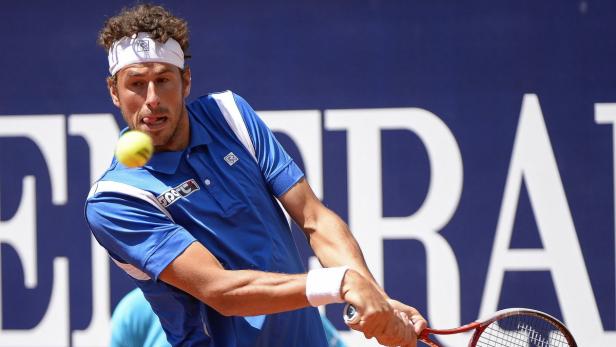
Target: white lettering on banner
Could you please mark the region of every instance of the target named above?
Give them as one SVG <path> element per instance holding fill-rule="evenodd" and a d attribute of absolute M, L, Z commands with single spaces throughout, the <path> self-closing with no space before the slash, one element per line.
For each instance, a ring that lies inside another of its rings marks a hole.
<path fill-rule="evenodd" d="M 0 117 L 0 137 L 23 137 L 31 140 L 39 147 L 47 165 L 52 185 L 52 202 L 57 205 L 67 203 L 66 141 L 63 115 L 42 115 L 40 116 L 8 116 Z M 9 330 L 2 329 L 2 317 L 9 318 L 2 309 L 2 294 L 0 291 L 0 346 L 14 347 L 25 346 L 31 347 L 42 346 L 68 346 L 69 324 L 68 261 L 63 257 L 56 257 L 53 263 L 53 284 L 49 305 L 40 322 L 33 329 Z M 26 288 L 34 288 L 38 286 L 36 234 L 36 181 L 34 176 L 25 176 L 23 180 L 23 188 L 18 209 L 13 217 L 6 221 L 0 221 L 0 243 L 4 243 L 12 247 L 20 259 L 24 273 L 24 284 Z M 0 281 L 6 278 L 0 271 Z"/>
<path fill-rule="evenodd" d="M 0 117 L 0 137 L 24 137 L 29 139 L 35 143 L 41 152 L 44 158 L 48 168 L 52 186 L 52 202 L 56 205 L 64 205 L 67 201 L 67 181 L 66 140 L 64 115 L 34 115 L 4 116 Z"/>
<path fill-rule="evenodd" d="M 616 334 L 603 331 L 601 321 L 572 218 L 537 96 L 529 93 L 524 97 L 500 213 L 479 316 L 486 316 L 497 309 L 505 271 L 530 271 L 547 270 L 551 272 L 558 300 L 565 322 L 571 330 L 580 346 L 612 346 L 616 344 Z M 509 249 L 522 181 L 525 182 L 538 229 L 544 249 Z"/>
<path fill-rule="evenodd" d="M 446 240 L 438 233 L 448 222 L 457 208 L 461 193 L 463 177 L 461 153 L 453 135 L 441 119 L 426 110 L 415 108 L 393 109 L 327 110 L 325 114 L 325 127 L 329 130 L 347 130 L 348 143 L 349 223 L 364 252 L 365 258 L 377 280 L 383 284 L 383 239 L 415 239 L 421 241 L 427 252 L 427 271 L 428 315 L 433 326 L 458 326 L 460 322 L 460 289 L 458 265 L 454 252 Z M 424 144 L 430 161 L 431 176 L 429 188 L 425 201 L 416 213 L 405 217 L 383 217 L 382 208 L 381 130 L 407 130 L 416 134 Z M 454 336 L 442 340 L 454 344 L 464 344 L 464 337 Z"/>
<path fill-rule="evenodd" d="M 613 168 L 612 175 L 614 184 L 613 185 L 613 191 L 614 217 L 615 219 L 614 224 L 616 227 L 616 127 L 613 125 L 616 124 L 616 103 L 596 103 L 595 106 L 595 121 L 599 124 L 612 124 L 612 142 L 613 164 L 612 162 Z M 614 249 L 616 251 L 616 243 Z M 616 265 L 615 268 L 616 271 Z"/>
<path fill-rule="evenodd" d="M 91 234 L 90 241 L 92 264 L 91 272 L 92 290 L 92 308 L 91 321 L 88 327 L 81 331 L 76 331 L 72 333 L 74 347 L 98 347 L 106 346 L 109 338 L 110 330 L 109 320 L 110 316 L 110 302 L 109 257 L 106 251 L 98 243 Z M 88 145 L 90 156 L 90 181 L 92 185 L 108 167 L 110 159 L 113 155 L 115 141 L 110 140 L 117 138 L 119 133 L 118 126 L 112 114 L 76 114 L 68 117 L 69 135 L 83 137 Z"/>

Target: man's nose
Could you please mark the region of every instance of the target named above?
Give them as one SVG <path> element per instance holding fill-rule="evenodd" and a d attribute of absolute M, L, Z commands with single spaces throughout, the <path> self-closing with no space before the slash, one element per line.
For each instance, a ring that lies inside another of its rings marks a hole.
<path fill-rule="evenodd" d="M 147 91 L 146 102 L 147 106 L 151 109 L 155 109 L 158 108 L 160 102 L 160 98 L 154 82 L 149 82 L 148 85 Z"/>

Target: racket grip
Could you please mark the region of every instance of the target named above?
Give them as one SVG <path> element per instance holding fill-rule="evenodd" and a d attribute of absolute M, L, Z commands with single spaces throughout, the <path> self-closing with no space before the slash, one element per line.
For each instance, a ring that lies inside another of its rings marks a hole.
<path fill-rule="evenodd" d="M 360 319 L 360 316 L 356 308 L 352 304 L 348 303 L 347 303 L 344 308 L 343 313 L 343 318 L 346 324 L 349 325 L 355 324 L 359 323 Z"/>

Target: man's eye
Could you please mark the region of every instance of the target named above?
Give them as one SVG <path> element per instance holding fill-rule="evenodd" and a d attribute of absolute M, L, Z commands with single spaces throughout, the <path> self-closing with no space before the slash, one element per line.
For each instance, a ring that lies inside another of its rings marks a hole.
<path fill-rule="evenodd" d="M 131 83 L 131 86 L 136 87 L 141 87 L 145 84 L 144 83 L 143 81 L 135 81 Z"/>
<path fill-rule="evenodd" d="M 159 78 L 158 81 L 157 79 L 158 83 L 166 83 L 170 80 L 169 79 L 165 77 L 161 77 L 163 78 Z"/>

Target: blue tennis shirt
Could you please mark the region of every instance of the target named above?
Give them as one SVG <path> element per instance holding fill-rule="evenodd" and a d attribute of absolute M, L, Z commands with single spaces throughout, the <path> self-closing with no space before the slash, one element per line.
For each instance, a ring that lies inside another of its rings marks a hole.
<path fill-rule="evenodd" d="M 303 174 L 247 102 L 229 91 L 201 97 L 187 106 L 190 120 L 190 143 L 184 151 L 155 153 L 148 165 L 137 169 L 126 168 L 114 158 L 109 168 L 92 188 L 88 197 L 85 210 L 86 218 L 96 239 L 109 253 L 113 261 L 130 275 L 141 289 L 159 318 L 168 340 L 174 346 L 206 346 L 211 347 L 272 346 L 318 347 L 327 345 L 318 311 L 313 307 L 283 313 L 251 317 L 226 317 L 185 292 L 158 280 L 160 273 L 193 242 L 200 242 L 229 270 L 249 269 L 281 273 L 305 273 L 285 217 L 275 198 L 284 193 L 303 178 Z"/>

